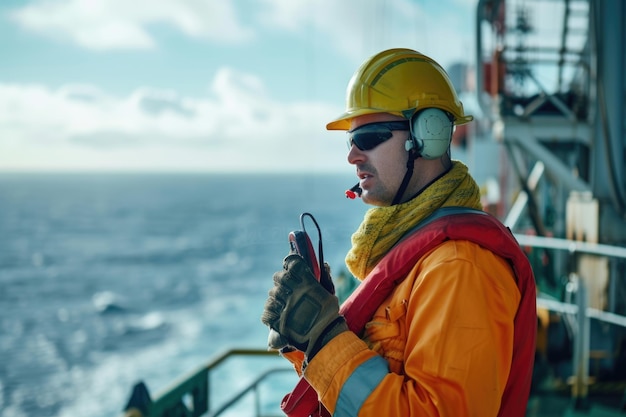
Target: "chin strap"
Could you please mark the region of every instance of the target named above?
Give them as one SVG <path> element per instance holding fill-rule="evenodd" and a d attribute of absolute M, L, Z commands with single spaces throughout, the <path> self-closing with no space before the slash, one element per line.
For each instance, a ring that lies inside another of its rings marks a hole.
<path fill-rule="evenodd" d="M 414 168 L 414 161 L 421 155 L 411 150 L 408 153 L 408 157 L 406 165 L 407 170 L 400 186 L 391 204 L 393 206 L 399 203 L 405 191 L 412 176 Z"/>

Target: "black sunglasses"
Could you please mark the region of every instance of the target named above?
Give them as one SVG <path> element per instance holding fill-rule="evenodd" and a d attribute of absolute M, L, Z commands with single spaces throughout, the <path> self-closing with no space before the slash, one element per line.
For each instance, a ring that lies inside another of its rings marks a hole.
<path fill-rule="evenodd" d="M 392 137 L 392 131 L 397 130 L 407 131 L 410 130 L 409 123 L 411 123 L 408 120 L 404 121 L 399 121 L 372 123 L 360 126 L 353 130 L 347 132 L 349 136 L 347 142 L 349 150 L 354 145 L 359 149 L 363 151 L 371 150 Z"/>

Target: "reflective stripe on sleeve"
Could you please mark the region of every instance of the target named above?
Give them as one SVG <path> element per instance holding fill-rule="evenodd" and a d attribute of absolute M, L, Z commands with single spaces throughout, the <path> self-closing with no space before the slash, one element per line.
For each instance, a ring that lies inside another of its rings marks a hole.
<path fill-rule="evenodd" d="M 377 356 L 370 359 L 359 366 L 346 381 L 341 389 L 333 416 L 336 417 L 348 417 L 357 415 L 364 401 L 368 398 L 370 394 L 378 385 L 385 376 L 389 373 L 388 364 L 382 357 Z"/>

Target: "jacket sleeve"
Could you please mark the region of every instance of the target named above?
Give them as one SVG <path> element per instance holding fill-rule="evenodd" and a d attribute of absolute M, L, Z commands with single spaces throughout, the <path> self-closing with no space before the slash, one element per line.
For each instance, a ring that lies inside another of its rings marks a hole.
<path fill-rule="evenodd" d="M 378 417 L 382 415 L 423 416 L 496 416 L 509 373 L 513 347 L 513 324 L 520 297 L 511 268 L 504 260 L 472 243 L 464 241 L 449 241 L 436 248 L 416 264 L 407 278 L 379 308 L 366 332 L 381 337 L 375 342 L 366 336 L 367 343 L 352 332 L 345 332 L 329 342 L 306 368 L 305 377 L 316 390 L 321 400 L 334 416 Z"/>

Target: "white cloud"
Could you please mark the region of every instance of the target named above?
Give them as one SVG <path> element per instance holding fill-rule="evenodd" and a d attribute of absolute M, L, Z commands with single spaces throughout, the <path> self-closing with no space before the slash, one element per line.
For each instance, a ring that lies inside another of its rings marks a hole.
<path fill-rule="evenodd" d="M 174 0 L 135 0 L 131 1 L 119 0 L 73 0 L 60 2 L 47 0 L 38 0 L 12 12 L 13 19 L 27 29 L 42 33 L 48 36 L 66 38 L 85 48 L 98 50 L 109 49 L 143 49 L 156 47 L 156 42 L 150 31 L 150 25 L 163 24 L 172 26 L 188 36 L 226 43 L 238 43 L 250 38 L 252 34 L 251 30 L 242 26 L 239 21 L 232 1 Z"/>
<path fill-rule="evenodd" d="M 417 2 L 410 0 L 377 1 L 345 0 L 340 2 L 332 0 L 318 0 L 314 2 L 295 2 L 291 0 L 263 0 L 266 7 L 259 16 L 259 24 L 281 30 L 304 33 L 313 31 L 326 46 L 334 49 L 340 54 L 349 58 L 357 65 L 366 57 L 388 48 L 405 47 L 418 50 L 434 58 L 446 67 L 459 61 L 460 57 L 473 60 L 474 37 L 471 29 L 474 21 L 476 0 L 455 0 L 454 12 L 434 2 Z"/>
<path fill-rule="evenodd" d="M 474 37 L 468 38 L 467 27 L 473 24 L 476 0 L 456 0 L 452 12 L 435 3 L 425 3 L 408 0 L 396 0 L 385 2 L 354 0 L 337 1 L 323 0 L 304 2 L 289 0 L 263 0 L 252 7 L 244 2 L 239 3 L 234 0 L 207 1 L 203 0 L 137 0 L 130 2 L 123 0 L 71 0 L 60 2 L 48 0 L 37 0 L 13 12 L 14 19 L 25 28 L 54 37 L 63 37 L 85 48 L 92 49 L 144 49 L 158 47 L 151 31 L 156 23 L 174 27 L 187 36 L 222 44 L 243 43 L 254 39 L 258 27 L 285 33 L 295 33 L 349 58 L 357 65 L 367 56 L 384 49 L 394 47 L 411 47 L 431 56 L 446 66 L 458 61 L 459 57 L 473 58 Z M 244 22 L 244 17 L 249 17 L 250 21 Z"/>
<path fill-rule="evenodd" d="M 0 170 L 28 170 L 35 166 L 39 170 L 73 170 L 92 169 L 99 170 L 256 171 L 331 170 L 348 172 L 343 137 L 335 137 L 336 132 L 326 132 L 321 121 L 328 120 L 342 110 L 319 103 L 293 102 L 276 102 L 267 94 L 261 81 L 253 76 L 224 68 L 218 72 L 206 94 L 199 97 L 184 97 L 174 92 L 140 87 L 126 97 L 112 96 L 92 86 L 70 85 L 54 90 L 38 85 L 0 84 Z"/>

